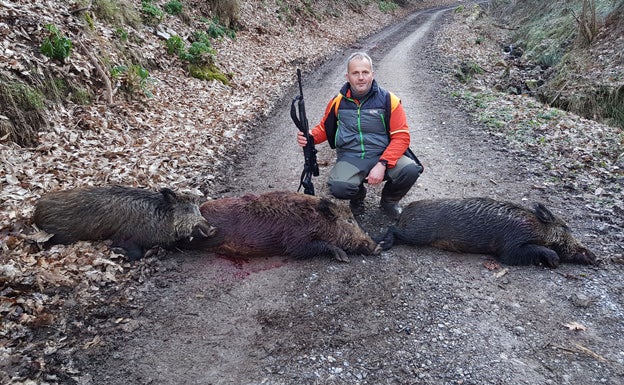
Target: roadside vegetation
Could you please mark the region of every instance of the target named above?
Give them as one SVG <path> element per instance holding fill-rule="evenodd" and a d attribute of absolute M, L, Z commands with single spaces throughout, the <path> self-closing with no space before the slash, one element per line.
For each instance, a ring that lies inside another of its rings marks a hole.
<path fill-rule="evenodd" d="M 129 100 L 141 100 L 153 97 L 151 70 L 163 66 L 151 58 L 162 55 L 158 52 L 146 52 L 140 44 L 139 29 L 151 28 L 165 40 L 161 47 L 154 48 L 169 53 L 169 64 L 183 66 L 188 76 L 207 81 L 217 80 L 228 86 L 233 75 L 222 71 L 215 62 L 215 57 L 220 54 L 211 46 L 216 39 L 235 39 L 239 24 L 240 0 L 207 0 L 198 4 L 199 9 L 193 10 L 184 0 L 142 0 L 138 1 L 126 0 L 79 0 L 70 3 L 71 28 L 49 24 L 43 26 L 44 32 L 30 42 L 39 53 L 52 61 L 52 66 L 43 65 L 38 73 L 24 76 L 24 71 L 9 71 L 1 74 L 0 90 L 9 102 L 0 106 L 0 137 L 26 147 L 36 145 L 38 129 L 48 125 L 45 112 L 55 104 L 77 103 L 87 104 L 96 102 L 93 97 L 98 89 L 106 89 L 102 102 L 112 104 L 114 96 Z M 342 15 L 340 2 L 333 0 L 327 1 L 326 15 L 318 12 L 310 1 L 289 2 L 278 0 L 278 19 L 293 26 L 300 17 L 320 20 L 325 16 L 338 17 Z M 74 74 L 68 74 L 66 68 L 77 54 L 87 56 L 98 73 L 99 81 L 95 83 Z M 410 4 L 407 0 L 376 1 L 372 0 L 347 0 L 347 8 L 362 12 L 366 6 L 377 3 L 382 12 L 391 13 Z M 107 30 L 114 32 L 104 44 L 102 56 L 87 47 L 94 35 Z M 181 36 L 172 31 L 160 30 L 163 23 L 176 24 L 173 18 L 195 30 L 190 36 Z"/>
<path fill-rule="evenodd" d="M 526 78 L 527 88 L 543 103 L 593 119 L 624 128 L 624 53 L 616 51 L 624 34 L 624 0 L 541 1 L 537 0 L 518 1 L 496 0 L 490 2 L 489 13 L 495 24 L 509 29 L 511 38 L 508 42 L 508 51 L 512 57 L 516 51 L 526 64 L 539 67 L 538 77 L 534 76 Z"/>
<path fill-rule="evenodd" d="M 24 76 L 16 71 L 2 72 L 2 92 L 10 102 L 1 106 L 0 137 L 5 137 L 22 146 L 31 146 L 36 143 L 37 131 L 47 125 L 45 110 L 55 103 L 93 104 L 96 88 L 106 89 L 104 101 L 111 104 L 114 96 L 134 101 L 152 97 L 150 70 L 163 66 L 150 58 L 160 53 L 142 51 L 136 29 L 152 28 L 165 39 L 160 49 L 168 53 L 171 64 L 182 66 L 189 76 L 208 81 L 216 80 L 228 85 L 233 75 L 222 71 L 214 61 L 218 53 L 211 45 L 215 39 L 235 39 L 239 23 L 240 1 L 210 0 L 200 3 L 200 13 L 208 16 L 199 16 L 182 0 L 161 1 L 151 0 L 133 1 L 79 0 L 69 9 L 78 29 L 64 30 L 62 26 L 46 23 L 38 39 L 32 41 L 38 52 L 57 64 L 51 68 L 45 65 L 37 75 Z M 489 3 L 488 12 L 494 22 L 511 31 L 508 46 L 510 55 L 522 55 L 524 60 L 539 68 L 538 76 L 526 79 L 524 84 L 531 94 L 548 105 L 577 113 L 585 117 L 624 127 L 624 79 L 621 52 L 619 62 L 603 63 L 609 67 L 609 76 L 597 77 L 591 69 L 591 63 L 612 58 L 612 54 L 602 55 L 610 39 L 624 35 L 624 1 L 612 0 L 544 1 L 534 0 L 521 1 L 494 0 Z M 342 17 L 338 1 L 328 0 L 323 15 L 309 1 L 289 2 L 278 0 L 278 19 L 293 26 L 299 18 L 311 18 L 320 21 L 325 16 Z M 89 56 L 99 75 L 99 82 L 95 83 L 68 74 L 62 70 L 77 52 Z M 349 9 L 361 12 L 373 2 L 383 12 L 392 12 L 416 2 L 407 0 L 348 0 L 345 4 Z M 96 32 L 96 28 L 113 30 L 105 55 L 100 56 L 86 48 L 84 42 Z M 176 19 L 196 30 L 189 36 L 179 36 L 175 32 L 158 30 L 158 26 L 169 19 Z M 458 79 L 467 80 L 482 70 L 475 62 L 466 62 L 457 72 Z M 512 92 L 521 93 L 523 89 L 516 87 Z"/>
<path fill-rule="evenodd" d="M 623 1 L 565 1 L 541 2 L 530 0 L 523 2 L 496 0 L 485 6 L 470 5 L 455 8 L 453 33 L 446 31 L 437 35 L 448 62 L 445 67 L 451 69 L 449 75 L 461 83 L 451 86 L 452 94 L 489 133 L 500 138 L 517 153 L 532 157 L 546 166 L 551 183 L 592 199 L 595 210 L 616 213 L 620 211 L 624 171 L 624 47 Z M 621 216 L 613 215 L 614 231 L 621 231 Z"/>
<path fill-rule="evenodd" d="M 174 55 L 170 56 L 171 64 L 185 67 L 189 76 L 208 81 L 217 80 L 227 84 L 229 78 L 214 64 L 214 57 L 219 54 L 211 46 L 211 41 L 218 39 L 236 39 L 239 1 L 210 0 L 203 3 L 201 11 L 212 18 L 200 17 L 193 13 L 183 1 L 175 0 L 167 1 L 143 0 L 139 1 L 81 0 L 70 5 L 71 22 L 64 26 L 49 24 L 31 27 L 44 31 L 38 37 L 29 42 L 48 61 L 33 59 L 41 62 L 37 71 L 25 71 L 22 65 L 0 74 L 0 92 L 7 103 L 0 105 L 0 138 L 11 141 L 21 146 L 29 147 L 37 144 L 37 131 L 49 124 L 45 111 L 57 104 L 65 105 L 69 103 L 88 104 L 96 102 L 92 96 L 100 89 L 106 89 L 103 101 L 108 104 L 113 103 L 113 97 L 120 97 L 127 100 L 141 100 L 153 97 L 153 81 L 149 71 L 163 66 L 152 57 L 161 56 L 159 52 L 146 52 L 141 45 L 141 39 L 137 31 L 143 28 L 151 28 L 168 39 L 162 46 L 154 48 Z M 100 79 L 93 83 L 89 77 L 69 73 L 68 68 L 80 60 L 76 55 L 86 56 L 95 68 Z M 178 18 L 180 23 L 192 25 L 195 31 L 190 37 L 184 37 L 168 32 L 159 31 L 158 27 L 167 19 Z M 94 52 L 92 40 L 103 31 L 113 31 L 107 41 L 99 41 L 103 55 Z"/>

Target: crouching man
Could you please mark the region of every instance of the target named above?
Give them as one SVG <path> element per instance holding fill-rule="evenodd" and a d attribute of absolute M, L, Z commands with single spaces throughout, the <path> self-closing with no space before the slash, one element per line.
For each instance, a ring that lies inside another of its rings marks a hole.
<path fill-rule="evenodd" d="M 328 141 L 330 147 L 336 149 L 337 161 L 331 171 L 327 182 L 332 195 L 339 199 L 349 199 L 351 209 L 354 215 L 363 214 L 366 189 L 363 182 L 373 185 L 385 182 L 379 206 L 390 218 L 397 219 L 401 211 L 399 202 L 413 186 L 423 169 L 415 156 L 409 151 L 410 135 L 405 113 L 398 97 L 382 88 L 375 82 L 372 60 L 366 53 L 356 52 L 349 57 L 347 64 L 346 82 L 341 89 L 338 95 L 329 102 L 321 122 L 309 132 L 316 144 Z M 297 140 L 300 147 L 306 146 L 306 137 L 299 130 Z"/>

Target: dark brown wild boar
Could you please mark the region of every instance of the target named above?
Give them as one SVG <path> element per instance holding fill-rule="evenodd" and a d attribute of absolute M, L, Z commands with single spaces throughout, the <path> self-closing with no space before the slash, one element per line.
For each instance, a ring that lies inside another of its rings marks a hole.
<path fill-rule="evenodd" d="M 200 206 L 201 213 L 211 225 L 217 228 L 216 236 L 208 239 L 197 239 L 181 247 L 200 249 L 222 254 L 253 257 L 283 255 L 298 257 L 309 257 L 319 255 L 330 255 L 341 261 L 348 261 L 348 254 L 362 254 L 369 255 L 379 252 L 376 243 L 361 229 L 348 208 L 337 204 L 328 199 L 292 192 L 275 191 L 259 195 L 215 199 L 204 203 Z"/>
<path fill-rule="evenodd" d="M 200 214 L 199 207 L 190 196 L 180 195 L 167 188 L 163 188 L 158 192 L 143 189 L 117 186 L 90 187 L 47 193 L 36 203 L 33 218 L 34 224 L 39 228 L 53 235 L 49 242 L 53 244 L 67 244 L 82 240 L 104 240 L 109 239 L 113 241 L 113 247 L 124 249 L 126 255 L 132 260 L 140 258 L 152 247 L 172 245 L 177 241 L 191 237 L 205 238 L 213 235 L 215 231 Z"/>
<path fill-rule="evenodd" d="M 587 264 L 596 264 L 596 258 L 594 254 L 575 239 L 566 223 L 556 216 L 543 205 L 538 203 L 531 210 L 512 203 L 498 201 L 487 198 L 468 198 L 462 199 L 422 200 L 410 203 L 403 211 L 396 226 L 391 226 L 381 241 L 380 246 L 386 250 L 398 243 L 421 246 L 432 246 L 451 251 L 495 255 L 500 262 L 510 265 L 544 264 L 549 267 L 557 267 L 560 262 Z"/>

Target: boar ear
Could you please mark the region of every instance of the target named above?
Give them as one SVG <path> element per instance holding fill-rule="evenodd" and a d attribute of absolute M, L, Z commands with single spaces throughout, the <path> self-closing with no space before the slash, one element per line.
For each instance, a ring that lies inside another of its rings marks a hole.
<path fill-rule="evenodd" d="M 546 223 L 551 223 L 555 221 L 555 217 L 552 212 L 548 209 L 542 204 L 537 202 L 534 206 L 534 210 L 536 215 L 541 222 Z"/>
<path fill-rule="evenodd" d="M 317 208 L 320 213 L 325 217 L 331 221 L 336 221 L 337 217 L 335 213 L 335 203 L 330 200 L 326 198 L 321 198 L 318 204 Z"/>
<path fill-rule="evenodd" d="M 174 191 L 168 188 L 162 188 L 160 191 L 160 192 L 164 197 L 165 201 L 169 203 L 174 203 L 177 199 L 177 197 Z"/>

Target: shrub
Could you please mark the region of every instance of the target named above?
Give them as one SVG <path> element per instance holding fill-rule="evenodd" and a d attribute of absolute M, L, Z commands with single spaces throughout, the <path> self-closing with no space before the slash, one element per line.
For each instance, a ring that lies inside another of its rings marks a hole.
<path fill-rule="evenodd" d="M 210 45 L 210 40 L 206 33 L 198 32 L 193 35 L 195 40 L 187 50 L 184 45 L 183 41 L 179 36 L 175 35 L 169 38 L 166 43 L 167 51 L 169 54 L 176 55 L 182 60 L 196 64 L 212 63 L 215 52 Z"/>
<path fill-rule="evenodd" d="M 179 0 L 172 0 L 165 4 L 164 7 L 165 12 L 172 15 L 179 15 L 182 13 L 183 5 Z"/>
<path fill-rule="evenodd" d="M 129 36 L 128 31 L 120 27 L 119 27 L 115 29 L 114 34 L 123 42 L 129 41 L 128 40 Z"/>
<path fill-rule="evenodd" d="M 111 77 L 120 81 L 122 90 L 124 90 L 130 99 L 142 96 L 151 97 L 153 96 L 152 90 L 152 86 L 154 82 L 149 73 L 142 65 L 133 64 L 129 66 L 121 65 L 116 66 L 111 69 Z"/>
<path fill-rule="evenodd" d="M 191 76 L 203 80 L 211 80 L 215 79 L 225 84 L 229 84 L 229 77 L 221 72 L 214 63 L 215 50 L 211 47 L 210 40 L 210 36 L 205 32 L 197 32 L 193 34 L 193 41 L 190 46 L 186 49 L 184 42 L 179 36 L 173 36 L 168 39 L 166 45 L 168 54 L 176 55 L 182 60 L 188 63 L 188 71 Z"/>
<path fill-rule="evenodd" d="M 216 17 L 211 20 L 203 20 L 208 24 L 207 33 L 210 37 L 215 38 L 221 38 L 225 36 L 235 40 L 236 35 L 236 31 L 232 29 L 225 26 L 220 23 L 218 17 Z"/>
<path fill-rule="evenodd" d="M 46 56 L 64 62 L 70 55 L 72 48 L 72 44 L 71 40 L 64 36 L 60 30 L 55 26 L 51 24 L 46 24 L 45 29 L 49 31 L 49 36 L 45 38 L 40 47 L 40 52 Z"/>
<path fill-rule="evenodd" d="M 393 12 L 400 7 L 395 3 L 391 1 L 380 1 L 378 4 L 379 9 L 384 13 L 389 13 Z"/>
<path fill-rule="evenodd" d="M 167 39 L 166 43 L 167 52 L 171 55 L 175 55 L 179 56 L 183 54 L 185 49 L 184 43 L 182 39 L 178 36 L 174 35 Z"/>
<path fill-rule="evenodd" d="M 478 74 L 482 74 L 484 72 L 482 68 L 476 63 L 471 61 L 462 62 L 456 70 L 455 76 L 460 82 L 464 83 L 468 82 L 472 79 L 474 75 Z"/>
<path fill-rule="evenodd" d="M 210 46 L 203 42 L 195 41 L 191 45 L 188 50 L 186 60 L 192 63 L 207 63 L 212 61 L 212 56 L 215 52 Z"/>
<path fill-rule="evenodd" d="M 164 16 L 164 12 L 157 7 L 157 6 L 152 3 L 152 0 L 142 0 L 142 11 L 144 22 L 149 25 L 154 25 L 158 24 L 162 20 Z"/>

